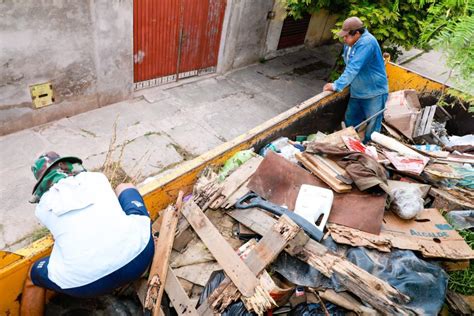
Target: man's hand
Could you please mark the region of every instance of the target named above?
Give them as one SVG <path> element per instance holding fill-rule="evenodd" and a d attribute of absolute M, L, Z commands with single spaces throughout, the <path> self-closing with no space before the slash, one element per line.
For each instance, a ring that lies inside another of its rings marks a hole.
<path fill-rule="evenodd" d="M 335 91 L 334 84 L 332 83 L 328 83 L 324 85 L 323 90 L 324 91 Z"/>

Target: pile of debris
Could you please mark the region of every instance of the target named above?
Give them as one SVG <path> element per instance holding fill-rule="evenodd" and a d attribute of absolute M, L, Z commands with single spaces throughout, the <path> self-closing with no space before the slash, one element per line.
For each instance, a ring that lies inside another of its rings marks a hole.
<path fill-rule="evenodd" d="M 446 300 L 456 313 L 472 313 L 461 297 L 447 290 L 448 276 L 446 272 L 468 268 L 474 252 L 454 228 L 473 228 L 473 211 L 456 211 L 474 209 L 474 166 L 473 143 L 466 145 L 449 137 L 442 126 L 450 117 L 441 107 L 421 107 L 413 91 L 399 91 L 390 95 L 384 115 L 386 135 L 374 132 L 370 144 L 362 144 L 357 130 L 350 127 L 329 135 L 319 133 L 294 139 L 280 138 L 261 149 L 259 156 L 250 150 L 237 153 L 218 170 L 210 166 L 203 170 L 190 195 L 180 192 L 177 203 L 166 208 L 153 227 L 159 234 L 156 245 L 156 255 L 147 281 L 142 283 L 138 291 L 146 309 L 159 313 L 170 307 L 162 302 L 165 291 L 171 305 L 179 315 L 257 315 L 288 314 L 294 315 L 395 314 L 438 314 Z M 454 223 L 448 223 L 440 209 L 448 212 Z"/>

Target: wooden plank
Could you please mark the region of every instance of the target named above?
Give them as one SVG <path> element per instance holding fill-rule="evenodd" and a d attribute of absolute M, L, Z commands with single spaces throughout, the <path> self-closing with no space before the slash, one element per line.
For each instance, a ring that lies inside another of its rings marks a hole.
<path fill-rule="evenodd" d="M 472 310 L 468 302 L 466 301 L 462 295 L 455 292 L 451 290 L 448 290 L 447 293 L 446 297 L 446 301 L 448 304 L 450 309 L 457 315 L 473 315 L 474 310 Z"/>
<path fill-rule="evenodd" d="M 258 284 L 258 280 L 255 276 L 235 252 L 198 206 L 192 201 L 188 201 L 181 211 L 200 238 L 205 244 L 229 277 L 243 295 L 249 297 L 253 295 Z"/>
<path fill-rule="evenodd" d="M 262 161 L 264 157 L 258 156 L 250 159 L 242 165 L 227 177 L 222 184 L 222 188 L 216 195 L 214 201 L 208 201 L 207 205 L 211 204 L 211 208 L 217 208 L 225 204 L 230 196 L 248 181 Z M 178 223 L 178 230 L 173 248 L 177 251 L 181 251 L 191 240 L 193 238 L 193 234 L 189 229 L 189 223 L 183 216 Z M 222 198 L 218 198 L 222 196 Z"/>
<path fill-rule="evenodd" d="M 300 227 L 296 224 L 287 216 L 283 214 L 280 218 L 260 240 L 244 260 L 244 261 L 255 276 L 257 276 L 270 264 L 295 236 L 301 231 Z M 236 287 L 226 277 L 219 287 L 215 289 L 208 299 L 208 304 L 222 312 L 230 303 L 240 298 L 239 292 Z M 256 310 L 258 307 L 250 301 L 244 299 L 245 305 L 250 309 Z"/>
<path fill-rule="evenodd" d="M 211 204 L 211 208 L 215 209 L 218 208 L 227 201 L 227 199 L 245 183 L 254 173 L 257 169 L 260 164 L 264 158 L 258 155 L 255 157 L 253 157 L 239 167 L 224 180 L 222 184 L 223 188 L 221 194 L 221 198 L 216 201 L 215 203 Z"/>
<path fill-rule="evenodd" d="M 221 205 L 226 209 L 228 209 L 234 206 L 237 201 L 242 197 L 249 192 L 250 192 L 250 189 L 248 188 L 248 184 L 250 180 L 247 180 L 241 187 L 229 196 L 229 198 Z"/>
<path fill-rule="evenodd" d="M 402 305 L 409 301 L 409 297 L 401 293 L 386 282 L 381 280 L 343 258 L 335 254 L 325 247 L 314 240 L 310 239 L 303 248 L 299 258 L 313 267 L 329 278 L 334 275 L 343 280 L 346 288 L 361 299 L 361 301 L 365 302 L 382 313 L 393 315 L 408 315 L 413 313 Z M 275 224 L 276 220 L 267 214 L 256 208 L 234 211 L 227 213 L 232 217 L 262 236 Z"/>
<path fill-rule="evenodd" d="M 322 163 L 318 161 L 313 157 L 309 154 L 303 153 L 305 154 L 298 154 L 297 152 L 296 157 L 298 161 L 299 161 L 315 175 L 331 187 L 335 192 L 342 193 L 349 192 L 352 190 L 352 186 L 344 183 L 335 178 L 335 173 Z"/>
<path fill-rule="evenodd" d="M 460 210 L 467 209 L 465 210 L 474 209 L 474 203 L 467 200 L 460 199 L 460 198 L 455 196 L 448 191 L 432 187 L 429 192 L 429 195 L 435 198 L 435 200 L 432 207 L 440 209 L 447 211 L 456 210 L 454 209 Z"/>
<path fill-rule="evenodd" d="M 173 306 L 178 314 L 179 315 L 186 315 L 197 316 L 199 315 L 186 293 L 182 287 L 178 279 L 175 275 L 172 269 L 168 267 L 167 276 L 165 286 L 166 293 L 167 293 Z"/>
<path fill-rule="evenodd" d="M 377 311 L 371 308 L 366 306 L 353 297 L 349 294 L 345 292 L 336 292 L 331 289 L 326 289 L 328 290 L 318 291 L 319 296 L 323 299 L 329 301 L 334 304 L 355 312 L 358 315 L 366 316 L 373 315 L 373 316 L 377 315 Z"/>
<path fill-rule="evenodd" d="M 169 207 L 164 211 L 162 224 L 160 228 L 160 234 L 155 249 L 155 253 L 150 270 L 148 281 L 148 288 L 145 303 L 145 309 L 152 311 L 154 316 L 159 315 L 160 311 L 161 300 L 164 292 L 163 284 L 166 280 L 168 268 L 168 263 L 171 252 L 174 239 L 180 210 L 184 193 L 180 190 L 177 201 L 176 207 Z"/>

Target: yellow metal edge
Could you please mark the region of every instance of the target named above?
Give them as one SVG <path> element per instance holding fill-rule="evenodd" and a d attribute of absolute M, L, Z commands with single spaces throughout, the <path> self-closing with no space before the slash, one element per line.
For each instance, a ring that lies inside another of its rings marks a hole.
<path fill-rule="evenodd" d="M 2 251 L 4 250 L 0 251 L 0 269 L 1 269 L 11 264 L 12 263 L 17 261 L 23 259 L 23 256 L 19 255 L 19 254 L 6 251 Z"/>
<path fill-rule="evenodd" d="M 440 82 L 403 67 L 390 62 L 386 64 L 386 68 L 389 84 L 389 92 L 408 89 L 413 89 L 420 93 L 441 90 L 445 87 L 450 87 Z"/>
<path fill-rule="evenodd" d="M 1 295 L 0 300 L 0 315 L 18 315 L 19 313 L 21 293 L 26 276 L 30 266 L 33 262 L 48 255 L 51 251 L 53 243 L 51 236 L 47 236 L 17 251 L 16 254 L 24 257 L 0 269 L 0 291 Z"/>

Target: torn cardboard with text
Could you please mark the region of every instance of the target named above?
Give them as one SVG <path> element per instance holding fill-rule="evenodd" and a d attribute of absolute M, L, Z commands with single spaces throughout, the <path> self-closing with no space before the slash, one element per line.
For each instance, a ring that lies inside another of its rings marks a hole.
<path fill-rule="evenodd" d="M 444 258 L 456 260 L 474 259 L 474 252 L 459 234 L 444 218 L 437 209 L 426 209 L 413 220 L 403 220 L 391 212 L 385 212 L 382 228 L 379 235 L 370 234 L 358 230 L 335 224 L 328 224 L 328 228 L 333 239 L 338 243 L 347 244 L 353 246 L 359 246 L 377 249 L 380 251 L 389 252 L 393 248 L 412 250 L 421 252 L 424 257 L 435 258 Z"/>

